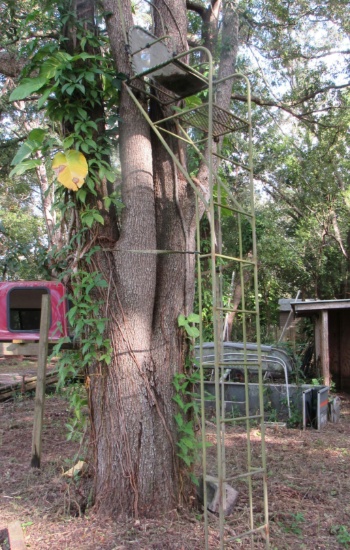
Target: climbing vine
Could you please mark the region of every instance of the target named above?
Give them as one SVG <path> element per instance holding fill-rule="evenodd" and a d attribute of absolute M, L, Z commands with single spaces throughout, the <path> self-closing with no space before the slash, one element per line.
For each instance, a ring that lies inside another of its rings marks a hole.
<path fill-rule="evenodd" d="M 67 381 L 83 374 L 94 361 L 110 365 L 112 353 L 110 341 L 105 338 L 107 318 L 100 314 L 106 301 L 101 297 L 107 285 L 93 258 L 100 249 L 98 242 L 99 225 L 104 224 L 113 209 L 114 215 L 123 205 L 112 187 L 117 175 L 110 162 L 111 151 L 117 136 L 118 107 L 118 95 L 124 75 L 115 75 L 110 59 L 106 53 L 105 38 L 74 19 L 72 13 L 61 14 L 62 35 L 58 41 L 49 42 L 35 51 L 34 44 L 30 61 L 24 70 L 19 86 L 12 92 L 10 100 L 14 102 L 35 100 L 38 112 L 38 120 L 44 121 L 40 128 L 35 128 L 30 132 L 13 159 L 11 177 L 33 169 L 44 163 L 49 174 L 56 175 L 58 184 L 52 183 L 55 187 L 55 207 L 59 213 L 59 221 L 54 230 L 60 235 L 51 245 L 48 256 L 48 264 L 53 272 L 65 282 L 69 291 L 68 296 L 71 306 L 68 313 L 68 319 L 74 341 L 79 343 L 75 350 L 62 352 L 66 340 L 62 339 L 54 349 L 54 354 L 59 356 L 59 387 L 63 387 Z M 86 403 L 79 390 L 70 392 L 71 403 L 75 416 L 68 427 L 71 437 L 83 428 L 82 410 Z M 74 47 L 66 33 L 67 27 L 74 33 Z M 45 112 L 45 118 L 39 116 L 40 112 Z M 107 106 L 108 118 L 105 113 Z"/>
<path fill-rule="evenodd" d="M 200 319 L 198 315 L 194 313 L 190 313 L 187 317 L 181 314 L 178 318 L 178 326 L 183 328 L 189 344 L 189 352 L 187 356 L 185 367 L 186 369 L 185 373 L 179 373 L 174 376 L 173 383 L 175 390 L 175 394 L 173 398 L 178 407 L 178 411 L 174 418 L 176 422 L 179 436 L 177 444 L 178 448 L 178 456 L 190 469 L 194 466 L 198 459 L 198 454 L 202 446 L 202 442 L 197 439 L 196 432 L 196 424 L 198 420 L 200 410 L 199 399 L 199 394 L 195 392 L 194 387 L 200 380 L 200 375 L 199 370 L 193 368 L 195 362 L 194 355 L 194 341 L 200 334 L 198 328 L 194 325 L 199 323 Z M 198 479 L 191 470 L 189 474 L 194 483 L 198 486 Z"/>
<path fill-rule="evenodd" d="M 96 289 L 103 289 L 107 287 L 107 283 L 99 272 L 80 271 L 72 274 L 70 283 L 71 291 L 69 296 L 71 304 L 68 314 L 68 321 L 72 331 L 73 341 L 79 343 L 76 349 L 63 351 L 63 347 L 66 342 L 70 342 L 70 337 L 62 338 L 53 350 L 53 354 L 59 358 L 58 365 L 59 378 L 58 383 L 58 389 L 65 387 L 69 381 L 84 377 L 88 386 L 90 380 L 85 376 L 89 366 L 94 361 L 103 362 L 107 365 L 111 363 L 112 351 L 110 340 L 104 337 L 107 319 L 99 316 L 104 303 L 102 298 L 96 300 Z M 73 413 L 73 417 L 67 425 L 69 439 L 82 437 L 86 427 L 86 418 L 83 414 L 83 410 L 87 403 L 86 395 L 82 395 L 81 387 L 73 385 L 69 386 L 68 395 Z"/>

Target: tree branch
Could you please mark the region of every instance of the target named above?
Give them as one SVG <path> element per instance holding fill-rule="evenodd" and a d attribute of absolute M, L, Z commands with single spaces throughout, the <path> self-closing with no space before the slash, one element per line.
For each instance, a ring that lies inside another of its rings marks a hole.
<path fill-rule="evenodd" d="M 308 60 L 319 59 L 329 56 L 337 54 L 345 55 L 349 55 L 350 54 L 350 50 L 337 50 L 333 51 L 325 52 L 321 54 L 309 55 L 298 52 L 296 57 L 295 58 L 295 59 L 300 58 Z"/>
<path fill-rule="evenodd" d="M 290 199 L 276 186 L 270 181 L 266 180 L 263 176 L 259 175 L 255 175 L 255 178 L 263 183 L 265 191 L 273 197 L 274 197 L 274 194 L 278 194 L 282 199 L 297 215 L 290 214 L 293 219 L 297 220 L 303 217 L 303 213 L 295 204 L 292 199 Z M 267 187 L 267 186 L 271 186 L 272 190 Z"/>
<path fill-rule="evenodd" d="M 202 5 L 192 0 L 186 0 L 186 6 L 189 10 L 193 11 L 199 15 L 203 18 L 204 17 L 206 12 L 206 8 Z"/>
<path fill-rule="evenodd" d="M 52 39 L 57 40 L 59 37 L 58 33 L 56 33 L 52 32 L 47 34 L 39 33 L 32 33 L 25 36 L 25 37 L 21 36 L 17 36 L 12 40 L 10 40 L 5 43 L 3 43 L 2 47 L 6 48 L 15 44 L 16 44 L 21 41 L 22 42 L 26 42 L 33 39 L 33 38 L 48 39 Z"/>
<path fill-rule="evenodd" d="M 299 114 L 291 109 L 309 100 L 314 98 L 318 95 L 326 92 L 332 90 L 337 90 L 346 88 L 350 88 L 350 82 L 342 85 L 331 85 L 323 87 L 308 93 L 296 101 L 294 101 L 289 105 L 283 102 L 277 100 L 275 101 L 262 99 L 256 96 L 251 96 L 251 101 L 260 106 L 267 107 L 277 107 L 287 112 L 293 116 L 301 120 L 311 123 L 314 123 L 318 121 L 307 120 L 305 117 L 306 114 L 310 114 L 311 112 Z M 244 102 L 248 101 L 247 100 L 246 96 L 239 94 L 232 94 L 231 98 L 238 101 Z"/>

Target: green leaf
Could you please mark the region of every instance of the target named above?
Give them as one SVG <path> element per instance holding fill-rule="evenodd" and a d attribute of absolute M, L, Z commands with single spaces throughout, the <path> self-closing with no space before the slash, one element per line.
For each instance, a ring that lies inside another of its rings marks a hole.
<path fill-rule="evenodd" d="M 199 337 L 200 333 L 200 332 L 197 327 L 192 327 L 188 325 L 186 325 L 185 328 L 186 332 L 191 338 L 195 338 Z"/>
<path fill-rule="evenodd" d="M 82 119 L 85 120 L 87 119 L 87 111 L 80 107 L 79 108 L 78 106 L 77 111 Z"/>
<path fill-rule="evenodd" d="M 37 104 L 37 108 L 40 109 L 44 104 L 54 89 L 54 87 L 52 87 L 50 88 L 45 90 L 42 95 L 39 99 Z"/>
<path fill-rule="evenodd" d="M 59 51 L 49 58 L 43 62 L 40 68 L 40 76 L 45 77 L 47 81 L 55 76 L 58 68 L 62 65 L 66 65 L 66 63 L 72 59 L 71 55 L 63 51 Z"/>
<path fill-rule="evenodd" d="M 106 364 L 109 365 L 111 364 L 111 359 L 112 359 L 110 354 L 103 354 L 105 355 L 101 355 L 100 358 L 101 361 L 105 361 Z"/>
<path fill-rule="evenodd" d="M 180 396 L 176 394 L 175 395 L 173 398 L 173 400 L 177 403 L 181 410 L 182 409 L 183 409 L 185 404 L 182 400 Z"/>
<path fill-rule="evenodd" d="M 85 141 L 92 149 L 96 150 L 97 148 L 97 143 L 93 140 L 89 138 L 86 138 Z"/>
<path fill-rule="evenodd" d="M 14 166 L 18 165 L 20 163 L 25 159 L 29 157 L 33 151 L 33 149 L 32 145 L 26 142 L 22 144 L 22 145 L 11 162 L 11 165 Z"/>
<path fill-rule="evenodd" d="M 28 134 L 28 138 L 22 145 L 11 162 L 11 165 L 17 165 L 21 163 L 25 159 L 29 157 L 31 153 L 39 149 L 42 145 L 46 134 L 45 130 L 37 128 L 33 130 Z"/>
<path fill-rule="evenodd" d="M 85 86 L 84 86 L 81 84 L 76 84 L 76 88 L 80 90 L 84 95 L 85 93 Z"/>
<path fill-rule="evenodd" d="M 88 226 L 90 228 L 91 228 L 94 222 L 94 216 L 90 213 L 85 214 L 85 213 L 81 215 L 82 219 L 82 222 Z"/>
<path fill-rule="evenodd" d="M 181 428 L 184 422 L 183 423 L 183 418 L 181 414 L 179 413 L 175 415 L 174 418 L 179 428 Z"/>
<path fill-rule="evenodd" d="M 40 77 L 23 79 L 22 83 L 11 93 L 10 97 L 10 101 L 16 101 L 24 99 L 30 96 L 34 92 L 39 90 L 47 84 L 47 78 L 38 76 Z"/>
<path fill-rule="evenodd" d="M 94 187 L 94 182 L 91 177 L 87 177 L 86 182 L 86 183 L 92 194 L 96 196 L 97 194 Z"/>
<path fill-rule="evenodd" d="M 34 142 L 39 145 L 42 145 L 45 137 L 46 135 L 46 130 L 38 128 L 36 128 L 31 131 L 28 136 L 28 141 L 33 142 Z"/>
<path fill-rule="evenodd" d="M 186 326 L 187 322 L 186 317 L 182 314 L 180 314 L 178 318 L 178 325 L 179 327 Z"/>
<path fill-rule="evenodd" d="M 194 108 L 201 105 L 202 104 L 202 100 L 197 96 L 191 96 L 185 99 L 186 106 L 186 110 L 188 108 Z"/>
<path fill-rule="evenodd" d="M 193 437 L 194 430 L 193 427 L 193 423 L 194 422 L 190 421 L 185 424 L 184 424 L 182 428 L 182 432 L 187 434 L 188 435 Z"/>
<path fill-rule="evenodd" d="M 73 322 L 77 313 L 78 308 L 76 307 L 78 306 L 73 306 L 68 312 L 68 319 L 70 324 L 73 324 Z"/>
<path fill-rule="evenodd" d="M 198 487 L 199 487 L 199 479 L 191 472 L 190 471 L 189 475 L 192 482 Z"/>
<path fill-rule="evenodd" d="M 188 323 L 200 323 L 200 316 L 197 314 L 192 312 L 188 315 L 187 320 Z"/>
<path fill-rule="evenodd" d="M 91 127 L 97 131 L 98 131 L 98 129 L 97 125 L 94 121 L 90 120 L 86 123 L 87 128 L 88 127 Z"/>
<path fill-rule="evenodd" d="M 35 168 L 41 164 L 41 161 L 38 159 L 27 159 L 22 162 L 16 166 L 15 165 L 14 169 L 10 172 L 9 177 L 13 177 L 15 175 L 21 175 L 27 171 L 32 169 Z"/>
<path fill-rule="evenodd" d="M 108 210 L 110 207 L 112 203 L 112 199 L 108 196 L 103 198 L 104 203 L 104 207 Z"/>
<path fill-rule="evenodd" d="M 87 192 L 86 189 L 82 188 L 80 188 L 77 192 L 76 197 L 77 195 L 77 199 L 79 199 L 84 205 L 86 201 Z"/>
<path fill-rule="evenodd" d="M 73 57 L 72 56 L 72 61 L 86 60 L 89 59 L 96 59 L 96 56 L 92 54 L 88 54 L 87 52 L 83 52 L 79 54 L 78 54 Z"/>
<path fill-rule="evenodd" d="M 179 392 L 180 388 L 181 388 L 180 379 L 180 375 L 176 375 L 175 377 L 174 375 L 173 384 L 174 386 L 176 391 Z"/>
<path fill-rule="evenodd" d="M 81 149 L 84 153 L 89 154 L 91 153 L 90 147 L 85 143 L 83 142 L 81 145 Z"/>
<path fill-rule="evenodd" d="M 103 216 L 96 212 L 93 213 L 95 221 L 97 221 L 97 222 L 102 224 L 103 225 L 104 225 L 104 221 Z"/>
<path fill-rule="evenodd" d="M 178 453 L 178 455 L 186 464 L 189 468 L 192 465 L 193 461 L 194 460 L 190 457 L 184 454 L 180 453 Z"/>
<path fill-rule="evenodd" d="M 196 447 L 196 442 L 192 439 L 187 437 L 182 437 L 181 440 L 182 444 L 186 446 L 187 448 L 191 449 L 195 449 Z"/>
<path fill-rule="evenodd" d="M 65 90 L 68 95 L 72 95 L 76 87 L 76 85 L 74 84 L 70 85 L 65 89 L 67 90 Z"/>
<path fill-rule="evenodd" d="M 188 402 L 187 404 L 186 402 L 183 412 L 186 413 L 192 408 L 195 409 L 197 404 L 194 402 Z M 193 394 L 189 392 L 188 392 L 186 393 L 190 393 L 191 396 Z"/>
<path fill-rule="evenodd" d="M 101 335 L 102 335 L 105 329 L 105 321 L 103 320 L 99 320 L 98 322 L 97 320 L 96 327 L 97 329 Z"/>
<path fill-rule="evenodd" d="M 183 441 L 183 438 L 182 438 L 177 442 L 177 446 L 181 449 L 181 455 L 184 456 L 188 456 L 189 454 L 189 449 Z"/>
<path fill-rule="evenodd" d="M 100 279 L 97 281 L 95 281 L 95 285 L 101 288 L 107 288 L 108 286 L 108 284 L 106 280 L 104 279 Z"/>
<path fill-rule="evenodd" d="M 67 137 L 63 140 L 63 145 L 64 149 L 70 149 L 74 142 L 74 136 L 71 135 Z"/>
<path fill-rule="evenodd" d="M 96 75 L 92 72 L 86 71 L 88 72 L 84 73 L 84 78 L 89 82 L 94 82 L 94 81 L 96 77 Z"/>
<path fill-rule="evenodd" d="M 102 180 L 103 177 L 107 177 L 106 178 L 109 182 L 114 183 L 116 178 L 115 174 L 110 170 L 106 169 L 105 167 L 101 167 L 99 171 L 99 176 Z"/>

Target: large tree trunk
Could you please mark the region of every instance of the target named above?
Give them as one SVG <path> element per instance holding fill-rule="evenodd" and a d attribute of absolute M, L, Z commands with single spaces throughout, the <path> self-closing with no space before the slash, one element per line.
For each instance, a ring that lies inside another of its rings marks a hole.
<path fill-rule="evenodd" d="M 120 106 L 120 154 L 122 173 L 122 199 L 124 204 L 119 238 L 114 251 L 98 254 L 98 265 L 109 284 L 108 292 L 104 297 L 106 308 L 104 314 L 109 319 L 107 331 L 114 351 L 110 366 L 95 365 L 89 374 L 91 413 L 95 454 L 95 490 L 96 504 L 100 512 L 118 515 L 156 515 L 173 509 L 192 490 L 189 483 L 183 484 L 184 471 L 178 459 L 173 381 L 174 375 L 183 371 L 186 343 L 178 328 L 177 319 L 180 313 L 188 315 L 193 307 L 195 269 L 194 254 L 188 253 L 195 250 L 195 197 L 192 189 L 177 170 L 172 160 L 124 89 L 122 89 Z M 128 30 L 133 25 L 130 0 L 105 0 L 103 4 L 112 52 L 118 72 L 131 75 L 131 67 L 125 42 Z M 172 48 L 178 52 L 186 50 L 187 18 L 185 2 L 154 0 L 155 33 L 163 34 L 162 21 L 168 34 L 173 37 Z M 185 153 L 176 139 L 169 137 L 168 143 L 181 162 L 185 162 Z M 155 119 L 164 116 L 156 103 L 151 105 L 150 115 Z M 156 254 L 157 250 L 181 251 L 175 254 Z M 200 172 L 204 182 L 207 178 L 204 166 Z"/>
<path fill-rule="evenodd" d="M 122 172 L 122 198 L 124 205 L 120 236 L 114 254 L 101 258 L 100 266 L 110 284 L 106 310 L 109 321 L 108 331 L 114 350 L 112 364 L 102 372 L 91 372 L 91 407 L 96 449 L 96 504 L 102 512 L 131 515 L 155 515 L 176 507 L 180 497 L 180 480 L 176 444 L 172 379 L 182 364 L 182 341 L 178 331 L 176 318 L 185 309 L 186 279 L 185 255 L 156 256 L 156 249 L 185 249 L 185 240 L 175 194 L 173 165 L 160 149 L 160 144 L 151 141 L 150 128 L 124 89 L 121 95 L 120 113 L 121 117 L 120 153 Z M 103 6 L 108 13 L 107 22 L 113 53 L 118 71 L 130 74 L 131 68 L 125 49 L 120 43 L 123 32 L 117 1 L 106 1 Z M 131 25 L 131 7 L 127 0 L 122 3 L 126 32 Z M 183 36 L 186 36 L 186 12 L 181 5 Z M 195 277 L 192 266 L 191 281 Z"/>

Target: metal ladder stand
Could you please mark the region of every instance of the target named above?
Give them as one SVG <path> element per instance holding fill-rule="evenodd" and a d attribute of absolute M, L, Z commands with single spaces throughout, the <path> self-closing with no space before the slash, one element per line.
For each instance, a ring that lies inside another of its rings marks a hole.
<path fill-rule="evenodd" d="M 199 365 L 201 376 L 201 400 L 203 468 L 203 480 L 214 479 L 218 493 L 218 509 L 216 514 L 207 511 L 209 497 L 207 484 L 203 481 L 204 507 L 205 547 L 209 549 L 209 529 L 218 530 L 220 539 L 219 548 L 234 548 L 243 538 L 253 548 L 269 548 L 266 472 L 263 412 L 263 387 L 261 361 L 259 323 L 252 153 L 252 135 L 249 80 L 241 74 L 234 74 L 221 81 L 213 81 L 213 64 L 210 52 L 205 47 L 197 47 L 176 56 L 169 55 L 166 43 L 170 36 L 156 37 L 140 27 L 135 26 L 129 31 L 128 44 L 135 75 L 124 83 L 127 91 L 166 149 L 176 165 L 196 193 L 197 201 L 197 250 L 200 251 L 200 210 L 205 209 L 210 225 L 210 252 L 197 254 L 197 265 L 200 318 L 204 308 L 202 278 L 203 264 L 211 273 L 211 318 L 214 334 L 214 360 L 207 361 L 203 354 L 203 326 L 201 326 Z M 252 411 L 249 401 L 248 351 L 245 347 L 243 364 L 245 403 L 243 412 L 226 411 L 224 374 L 228 367 L 223 360 L 223 323 L 225 314 L 231 309 L 223 303 L 223 274 L 226 266 L 233 267 L 239 275 L 242 292 L 241 308 L 237 313 L 243 342 L 247 343 L 247 327 L 253 325 L 258 346 L 258 361 L 259 411 Z M 170 134 L 185 143 L 188 151 L 201 162 L 205 162 L 208 166 L 210 195 L 206 196 L 171 150 L 164 136 L 167 131 L 164 122 L 175 121 L 179 134 Z M 229 80 L 245 89 L 245 113 L 238 115 L 220 108 L 214 101 L 216 87 L 225 80 Z M 249 197 L 244 206 L 239 204 L 229 187 L 213 168 L 214 162 L 220 164 L 231 179 L 239 173 L 246 183 Z M 138 100 L 141 79 L 143 91 L 164 106 L 175 107 L 167 118 L 153 122 Z M 221 221 L 229 215 L 236 219 L 238 253 L 232 255 L 222 241 Z M 245 150 L 239 158 L 235 151 L 224 152 L 225 146 L 218 150 L 216 144 L 235 131 Z M 227 489 L 225 484 L 231 484 L 240 494 L 239 505 L 225 518 Z M 205 388 L 207 376 L 212 370 L 215 374 L 215 401 L 207 401 Z M 244 251 L 242 221 L 251 227 L 252 250 L 248 258 Z M 247 303 L 244 274 L 247 268 L 253 271 L 253 300 Z M 235 445 L 244 438 L 243 460 L 239 460 Z M 214 407 L 214 422 L 206 422 L 208 403 Z M 180 101 L 191 96 L 193 101 L 187 101 L 182 109 L 176 108 Z M 252 431 L 258 425 L 260 434 L 252 439 Z M 208 449 L 207 440 L 215 443 Z M 192 66 L 186 63 L 187 58 L 192 62 Z M 209 471 L 209 452 L 211 458 Z"/>

